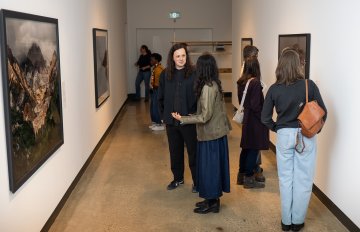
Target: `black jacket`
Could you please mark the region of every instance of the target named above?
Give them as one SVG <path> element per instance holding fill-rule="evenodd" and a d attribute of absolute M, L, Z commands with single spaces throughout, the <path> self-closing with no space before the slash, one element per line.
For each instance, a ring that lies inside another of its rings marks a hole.
<path fill-rule="evenodd" d="M 189 77 L 185 78 L 185 70 L 175 70 L 174 74 L 172 79 L 170 81 L 166 76 L 166 69 L 161 73 L 160 78 L 158 92 L 159 110 L 161 118 L 165 124 L 172 125 L 178 125 L 180 121 L 178 121 L 172 117 L 171 113 L 177 111 L 181 115 L 187 115 L 196 113 L 196 108 L 197 102 L 194 90 L 195 78 L 195 71 Z M 175 111 L 176 93 L 178 87 L 178 101 L 179 105 Z"/>

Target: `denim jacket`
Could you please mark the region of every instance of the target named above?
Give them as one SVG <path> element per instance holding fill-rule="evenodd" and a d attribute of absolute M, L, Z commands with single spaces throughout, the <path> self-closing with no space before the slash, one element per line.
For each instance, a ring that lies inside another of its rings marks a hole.
<path fill-rule="evenodd" d="M 226 108 L 224 99 L 221 93 L 219 92 L 217 84 L 214 81 L 211 86 L 205 84 L 202 90 L 201 95 L 197 103 L 197 113 L 193 115 L 187 116 L 182 116 L 180 120 L 182 124 L 192 124 L 196 123 L 198 141 L 207 141 L 217 139 L 227 135 L 232 128 L 229 120 L 226 113 Z"/>

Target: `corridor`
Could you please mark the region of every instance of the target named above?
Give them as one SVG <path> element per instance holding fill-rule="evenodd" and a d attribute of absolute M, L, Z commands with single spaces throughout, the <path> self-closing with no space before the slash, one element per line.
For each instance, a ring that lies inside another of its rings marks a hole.
<path fill-rule="evenodd" d="M 132 102 L 126 103 L 109 134 L 98 151 L 51 228 L 52 232 L 122 231 L 131 232 L 155 231 L 159 232 L 226 231 L 280 231 L 280 203 L 275 155 L 270 151 L 264 151 L 262 156 L 266 187 L 260 190 L 247 190 L 235 184 L 238 166 L 240 133 L 240 129 L 235 123 L 229 137 L 231 179 L 231 192 L 221 197 L 221 208 L 218 214 L 197 215 L 192 212 L 195 202 L 201 200 L 197 195 L 191 192 L 192 183 L 188 167 L 186 164 L 185 184 L 174 190 L 170 191 L 166 190 L 166 186 L 172 179 L 169 162 L 169 155 L 165 131 L 153 132 L 148 128 L 150 119 L 148 110 L 149 104 L 142 101 L 136 103 Z M 341 232 L 347 230 L 323 204 L 313 194 L 305 223 L 305 231 L 332 231 Z M 228 114 L 231 115 L 232 105 L 228 102 Z"/>

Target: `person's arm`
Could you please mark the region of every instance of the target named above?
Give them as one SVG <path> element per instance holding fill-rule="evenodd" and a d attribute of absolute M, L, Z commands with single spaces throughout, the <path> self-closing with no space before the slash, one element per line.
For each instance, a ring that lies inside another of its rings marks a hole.
<path fill-rule="evenodd" d="M 260 121 L 261 117 L 261 113 L 263 105 L 262 103 L 263 101 L 263 96 L 261 84 L 262 83 L 253 81 L 251 93 L 251 95 L 249 95 L 250 101 L 249 109 L 254 112 L 254 114 Z M 248 92 L 249 94 L 249 91 Z"/>
<path fill-rule="evenodd" d="M 320 93 L 319 89 L 315 83 L 313 81 L 314 91 L 314 100 L 316 100 L 319 105 L 325 112 L 325 114 L 323 118 L 324 122 L 326 121 L 327 117 L 327 110 Z"/>
<path fill-rule="evenodd" d="M 206 85 L 204 85 L 199 101 L 200 101 L 201 110 L 199 114 L 195 114 L 190 116 L 182 116 L 179 118 L 174 117 L 179 120 L 183 124 L 205 123 L 210 120 L 213 114 L 213 112 L 215 101 L 216 93 L 215 89 Z"/>
<path fill-rule="evenodd" d="M 160 116 L 161 120 L 163 120 L 164 108 L 164 101 L 165 79 L 165 71 L 164 69 L 160 75 L 159 85 L 158 92 L 158 104 Z"/>
<path fill-rule="evenodd" d="M 270 88 L 266 95 L 264 103 L 261 114 L 261 122 L 271 130 L 274 131 L 276 131 L 276 124 L 273 120 L 272 118 L 273 114 L 274 102 L 272 98 L 272 93 L 271 88 Z"/>

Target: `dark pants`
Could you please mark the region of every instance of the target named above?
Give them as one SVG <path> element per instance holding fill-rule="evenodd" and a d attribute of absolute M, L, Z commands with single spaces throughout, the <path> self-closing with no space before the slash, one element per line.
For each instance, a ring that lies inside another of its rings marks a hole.
<path fill-rule="evenodd" d="M 258 159 L 259 150 L 255 149 L 242 149 L 241 154 L 240 152 L 239 168 L 239 172 L 241 173 L 245 173 L 245 176 L 249 177 L 253 175 L 254 173 L 254 169 L 256 168 L 257 164 L 257 157 Z"/>
<path fill-rule="evenodd" d="M 151 95 L 150 93 L 151 98 L 150 107 L 150 111 L 151 121 L 156 123 L 157 124 L 161 124 L 160 113 L 159 114 L 158 99 L 158 89 L 153 89 Z"/>
<path fill-rule="evenodd" d="M 141 93 L 140 85 L 143 80 L 145 84 L 145 99 L 148 99 L 149 97 L 149 87 L 151 72 L 149 71 L 142 72 L 144 71 L 138 71 L 138 72 L 135 83 L 136 93 L 136 98 L 139 99 L 140 99 Z"/>
<path fill-rule="evenodd" d="M 196 125 L 187 125 L 179 126 L 167 125 L 166 128 L 169 146 L 171 166 L 171 168 L 174 178 L 174 180 L 179 181 L 184 179 L 184 142 L 186 145 L 188 156 L 189 165 L 193 181 L 194 185 L 196 182 L 196 152 L 197 148 Z"/>

